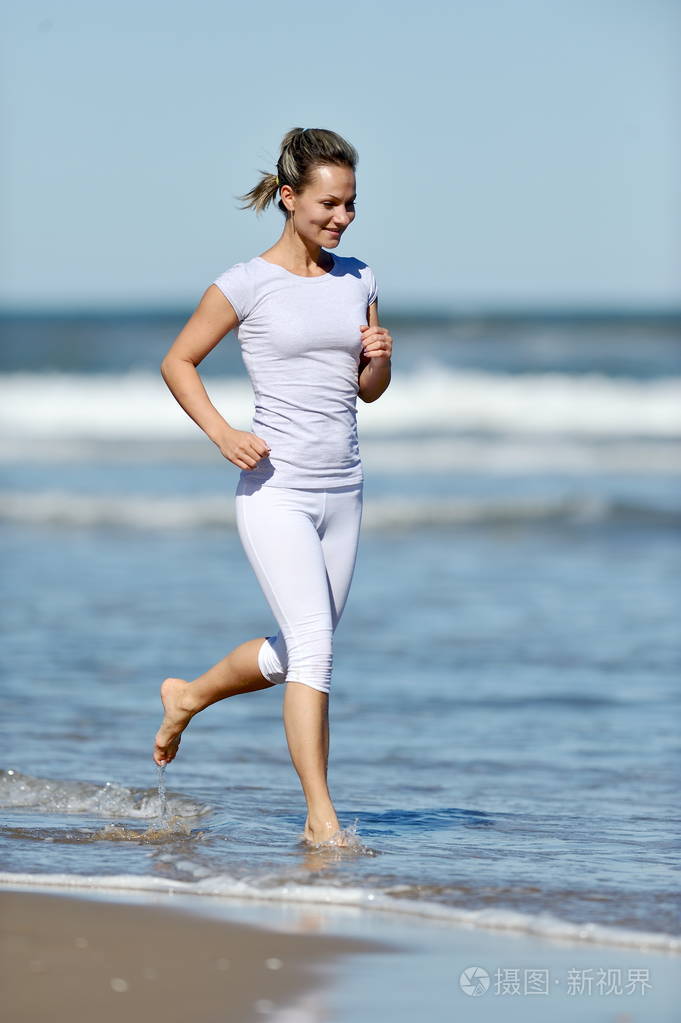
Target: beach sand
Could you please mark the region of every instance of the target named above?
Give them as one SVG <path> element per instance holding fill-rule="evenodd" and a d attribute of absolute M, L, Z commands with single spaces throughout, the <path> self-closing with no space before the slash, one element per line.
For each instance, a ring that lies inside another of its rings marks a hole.
<path fill-rule="evenodd" d="M 0 892 L 0 906 L 2 1018 L 6 1021 L 53 1021 L 57 1023 L 91 1020 L 101 1022 L 149 1020 L 170 1023 L 261 1019 L 298 1000 L 324 983 L 324 967 L 345 954 L 370 955 L 377 943 L 316 934 L 288 934 L 225 920 L 208 919 L 182 909 L 152 905 L 134 905 L 56 894 Z"/>
<path fill-rule="evenodd" d="M 533 935 L 464 926 L 409 915 L 355 907 L 133 892 L 0 890 L 2 1019 L 8 1023 L 98 1021 L 197 1023 L 268 1021 L 276 1023 L 367 1023 L 389 1018 L 394 1023 L 476 1020 L 485 1023 L 553 1020 L 562 1023 L 675 1023 L 681 1001 L 681 959 L 680 955 L 605 944 L 551 940 Z M 478 996 L 463 988 L 461 977 L 473 968 L 487 970 L 490 986 Z M 571 976 L 593 977 L 592 990 L 570 991 Z M 600 975 L 608 974 L 608 985 L 597 984 Z M 643 977 L 644 983 L 630 984 L 633 977 Z"/>

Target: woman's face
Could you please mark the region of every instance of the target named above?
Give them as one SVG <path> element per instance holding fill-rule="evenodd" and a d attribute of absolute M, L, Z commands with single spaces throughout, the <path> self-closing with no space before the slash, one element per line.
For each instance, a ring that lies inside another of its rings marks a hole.
<path fill-rule="evenodd" d="M 296 194 L 287 188 L 290 205 L 295 211 L 294 222 L 297 233 L 306 240 L 321 246 L 333 248 L 338 244 L 343 233 L 354 219 L 355 215 L 356 182 L 354 171 L 346 165 L 340 166 L 327 164 L 318 166 L 314 169 L 311 183 L 302 193 Z"/>

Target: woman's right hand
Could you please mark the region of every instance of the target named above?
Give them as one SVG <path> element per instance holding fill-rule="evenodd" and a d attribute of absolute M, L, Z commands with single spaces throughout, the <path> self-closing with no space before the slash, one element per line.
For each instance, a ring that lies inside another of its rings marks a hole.
<path fill-rule="evenodd" d="M 256 466 L 261 459 L 267 457 L 270 453 L 270 449 L 265 441 L 250 432 L 231 428 L 219 440 L 217 445 L 224 456 L 240 469 L 251 470 Z"/>

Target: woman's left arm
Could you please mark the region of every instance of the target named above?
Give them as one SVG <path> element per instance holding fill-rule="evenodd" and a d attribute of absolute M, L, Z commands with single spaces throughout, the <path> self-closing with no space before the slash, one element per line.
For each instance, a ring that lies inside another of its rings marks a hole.
<path fill-rule="evenodd" d="M 392 338 L 388 330 L 379 325 L 377 301 L 374 301 L 368 309 L 368 325 L 361 327 L 363 348 L 360 357 L 358 377 L 358 396 L 365 402 L 375 401 L 388 388 L 391 378 Z"/>

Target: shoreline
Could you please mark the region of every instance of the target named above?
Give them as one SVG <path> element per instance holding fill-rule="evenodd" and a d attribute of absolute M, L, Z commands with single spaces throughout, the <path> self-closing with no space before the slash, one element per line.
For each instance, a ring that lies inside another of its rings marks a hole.
<path fill-rule="evenodd" d="M 395 926 L 397 930 L 408 928 L 410 920 L 416 926 L 440 925 L 491 932 L 492 936 L 527 937 L 552 944 L 630 950 L 681 957 L 681 935 L 660 931 L 641 930 L 592 921 L 581 923 L 554 916 L 550 911 L 530 915 L 514 909 L 466 909 L 445 904 L 398 898 L 360 889 L 343 889 L 343 899 L 337 899 L 337 890 L 291 882 L 269 890 L 260 890 L 243 883 L 234 886 L 234 890 L 215 889 L 202 883 L 128 875 L 95 876 L 85 875 L 34 875 L 0 872 L 0 890 L 72 894 L 76 897 L 135 902 L 179 905 L 183 899 L 201 915 L 213 915 L 211 907 L 220 906 L 224 912 L 239 904 L 249 913 L 253 906 L 270 906 L 270 914 L 306 907 L 331 915 L 342 910 L 396 917 Z"/>
<path fill-rule="evenodd" d="M 547 1009 L 555 1020 L 572 1022 L 577 1011 L 585 1023 L 608 1018 L 672 1021 L 681 996 L 681 974 L 678 954 L 574 942 L 422 919 L 352 906 L 273 902 L 157 892 L 46 890 L 0 888 L 0 924 L 2 936 L 2 984 L 6 1017 L 28 1023 L 94 1018 L 103 1023 L 126 1016 L 129 1023 L 162 1017 L 164 1023 L 267 1020 L 284 1023 L 368 1022 L 388 1015 L 397 1023 L 411 1023 L 416 1018 L 450 1019 L 474 1010 L 481 1023 L 513 1019 L 545 1021 Z M 471 969 L 487 971 L 488 989 L 472 999 L 461 978 Z M 530 976 L 545 977 L 547 991 L 517 990 Z M 577 976 L 594 984 L 593 990 L 570 991 L 570 982 Z M 609 992 L 597 986 L 605 974 L 612 982 Z M 502 979 L 508 973 L 508 991 Z"/>

